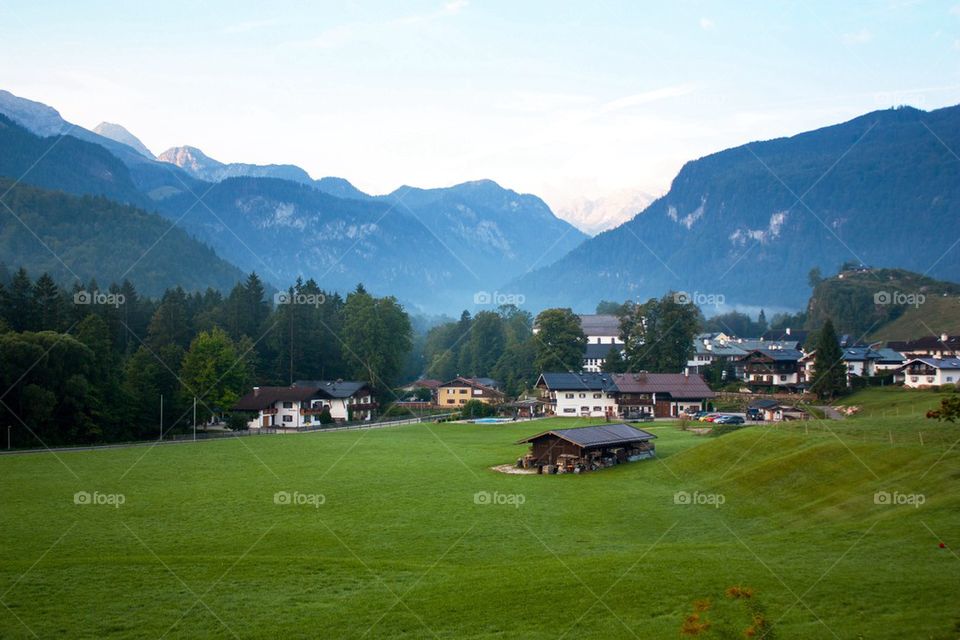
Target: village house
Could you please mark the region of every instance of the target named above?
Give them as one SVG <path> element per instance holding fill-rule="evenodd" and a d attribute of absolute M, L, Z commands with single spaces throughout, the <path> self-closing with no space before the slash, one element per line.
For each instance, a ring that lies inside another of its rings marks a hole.
<path fill-rule="evenodd" d="M 458 376 L 452 380 L 440 384 L 437 389 L 438 405 L 443 408 L 458 408 L 464 405 L 468 400 L 477 400 L 487 404 L 500 404 L 504 399 L 504 395 L 499 389 L 499 384 L 495 380 L 488 378 L 470 378 Z"/>
<path fill-rule="evenodd" d="M 584 314 L 579 316 L 581 328 L 586 338 L 586 344 L 582 367 L 584 372 L 598 373 L 603 371 L 604 364 L 612 348 L 622 348 L 624 343 L 620 335 L 620 319 L 617 315 L 603 314 Z"/>
<path fill-rule="evenodd" d="M 516 444 L 531 444 L 530 452 L 518 461 L 518 465 L 527 468 L 537 468 L 546 473 L 578 473 L 648 458 L 655 457 L 655 435 L 627 424 L 604 424 L 577 428 L 549 430 L 521 440 Z"/>
<path fill-rule="evenodd" d="M 708 401 L 716 396 L 700 375 L 691 375 L 684 373 L 640 373 L 613 374 L 619 416 L 628 419 L 639 417 L 678 417 L 682 413 L 692 414 L 703 409 Z"/>
<path fill-rule="evenodd" d="M 320 416 L 326 408 L 335 422 L 372 420 L 377 407 L 371 387 L 366 382 L 337 380 L 333 381 L 298 381 L 290 387 L 257 387 L 237 401 L 233 408 L 236 411 L 254 414 L 248 422 L 248 428 L 296 428 L 316 426 L 320 423 Z"/>
<path fill-rule="evenodd" d="M 960 380 L 960 358 L 944 358 L 922 357 L 908 360 L 903 366 L 898 369 L 894 379 L 903 383 L 905 387 L 918 388 L 945 385 L 956 385 Z"/>
<path fill-rule="evenodd" d="M 704 333 L 696 336 L 693 342 L 693 353 L 686 366 L 685 371 L 689 374 L 702 374 L 706 368 L 718 362 L 728 365 L 734 378 L 739 377 L 738 363 L 748 352 L 730 339 L 730 337 L 722 333 Z"/>
<path fill-rule="evenodd" d="M 790 391 L 798 390 L 801 384 L 800 361 L 804 354 L 798 350 L 786 348 L 765 348 L 753 350 L 741 359 L 743 366 L 745 383 L 753 390 L 772 391 L 780 389 Z"/>
<path fill-rule="evenodd" d="M 603 373 L 561 373 L 542 373 L 538 379 L 535 386 L 540 392 L 548 413 L 563 417 L 612 417 L 617 415 L 616 389 L 611 374 Z"/>
<path fill-rule="evenodd" d="M 938 336 L 926 336 L 915 340 L 903 341 L 889 341 L 887 346 L 909 358 L 931 357 L 936 358 L 953 358 L 960 357 L 960 336 L 952 336 L 945 334 Z"/>

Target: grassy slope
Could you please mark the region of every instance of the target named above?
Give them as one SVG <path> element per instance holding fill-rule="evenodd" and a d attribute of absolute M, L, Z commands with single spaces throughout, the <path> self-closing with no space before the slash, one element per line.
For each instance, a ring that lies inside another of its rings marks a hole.
<path fill-rule="evenodd" d="M 929 296 L 921 306 L 907 308 L 903 315 L 882 327 L 870 336 L 869 341 L 910 340 L 932 335 L 938 336 L 942 333 L 953 335 L 960 334 L 960 299 L 956 296 Z"/>
<path fill-rule="evenodd" d="M 838 423 L 748 428 L 720 438 L 701 438 L 657 425 L 659 459 L 580 476 L 508 476 L 489 471 L 491 465 L 515 459 L 524 449 L 511 442 L 547 425 L 421 425 L 363 432 L 253 437 L 241 441 L 61 454 L 64 465 L 48 454 L 0 458 L 5 485 L 0 516 L 0 594 L 12 613 L 0 607 L 0 637 L 31 637 L 14 614 L 40 636 L 117 637 L 231 637 L 219 617 L 240 637 L 561 637 L 674 637 L 694 599 L 717 595 L 733 584 L 755 587 L 784 638 L 911 637 L 953 638 L 960 615 L 960 558 L 937 547 L 938 538 L 960 531 L 960 500 L 953 489 L 960 474 L 960 452 L 947 448 L 960 434 L 960 427 L 945 427 L 922 447 L 908 434 L 933 426 L 915 418 L 859 418 Z M 874 505 L 877 489 L 925 493 L 928 502 L 920 508 Z M 125 493 L 127 503 L 121 508 L 73 505 L 77 490 Z M 674 491 L 722 492 L 727 502 L 721 508 L 673 504 Z M 274 505 L 274 491 L 324 493 L 327 502 L 321 507 Z M 522 507 L 474 504 L 475 491 L 524 494 Z M 898 429 L 896 446 L 872 433 L 872 420 L 884 431 Z"/>

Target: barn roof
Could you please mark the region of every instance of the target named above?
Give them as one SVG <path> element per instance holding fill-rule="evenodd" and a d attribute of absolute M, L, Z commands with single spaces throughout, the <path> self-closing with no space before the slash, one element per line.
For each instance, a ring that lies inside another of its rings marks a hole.
<path fill-rule="evenodd" d="M 318 380 L 297 380 L 292 387 L 297 388 L 311 389 L 309 390 L 316 392 L 318 397 L 340 398 L 348 398 L 352 396 L 362 389 L 370 387 L 367 383 L 362 381 L 350 381 L 338 380 L 334 381 Z"/>
<path fill-rule="evenodd" d="M 624 423 L 618 423 L 574 428 L 549 430 L 518 441 L 517 444 L 529 443 L 538 438 L 548 435 L 555 436 L 582 447 L 604 446 L 655 439 L 655 435 L 643 430 Z"/>
<path fill-rule="evenodd" d="M 586 372 L 579 373 L 561 372 L 546 372 L 541 374 L 535 386 L 540 386 L 541 381 L 546 388 L 553 390 L 599 391 L 616 391 L 611 374 Z"/>

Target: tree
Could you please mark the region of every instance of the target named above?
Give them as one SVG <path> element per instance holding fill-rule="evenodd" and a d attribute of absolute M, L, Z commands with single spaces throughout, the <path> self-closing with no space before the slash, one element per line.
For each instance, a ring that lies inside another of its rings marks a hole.
<path fill-rule="evenodd" d="M 960 419 L 960 395 L 954 395 L 950 397 L 943 398 L 939 409 L 928 411 L 926 415 L 927 419 L 935 419 L 939 421 L 944 421 L 952 423 Z"/>
<path fill-rule="evenodd" d="M 622 320 L 621 326 L 625 342 L 624 348 L 629 371 L 682 372 L 694 349 L 693 342 L 699 327 L 699 315 L 696 306 L 689 302 L 681 303 L 673 293 L 669 293 L 660 299 L 651 299 L 635 308 L 633 312 Z"/>
<path fill-rule="evenodd" d="M 218 327 L 209 332 L 202 332 L 195 337 L 184 357 L 180 376 L 185 405 L 189 405 L 192 397 L 196 396 L 198 418 L 205 420 L 213 416 L 215 411 L 223 412 L 232 407 L 243 393 L 249 381 L 247 377 L 247 366 L 242 355 L 238 354 L 234 344 L 225 331 Z"/>
<path fill-rule="evenodd" d="M 43 273 L 32 287 L 32 296 L 33 318 L 36 329 L 42 331 L 59 331 L 63 329 L 66 316 L 66 306 L 60 289 L 49 274 Z"/>
<path fill-rule="evenodd" d="M 582 330 L 579 317 L 569 308 L 563 309 L 547 309 L 538 315 L 535 323 L 539 331 L 535 334 L 536 353 L 533 367 L 538 371 L 580 371 L 586 346 L 586 338 Z"/>
<path fill-rule="evenodd" d="M 764 309 L 761 309 L 759 313 L 757 322 L 760 334 L 761 335 L 766 332 L 768 328 L 768 324 L 766 316 Z"/>
<path fill-rule="evenodd" d="M 352 376 L 365 381 L 381 389 L 389 389 L 402 369 L 405 358 L 412 345 L 412 329 L 408 317 L 394 297 L 374 298 L 359 285 L 354 292 L 348 295 L 343 312 L 343 327 L 341 333 L 344 346 L 344 355 L 348 369 Z"/>
<path fill-rule="evenodd" d="M 175 345 L 181 348 L 185 348 L 189 345 L 191 337 L 191 328 L 186 306 L 186 293 L 178 286 L 175 290 L 168 290 L 164 295 L 160 304 L 149 323 L 146 343 L 157 352 L 162 346 Z"/>
<path fill-rule="evenodd" d="M 22 267 L 15 272 L 5 293 L 3 301 L 3 316 L 10 328 L 14 331 L 28 331 L 34 328 L 34 314 L 35 309 L 32 303 L 33 295 L 33 287 L 27 271 Z"/>
<path fill-rule="evenodd" d="M 814 377 L 810 390 L 822 399 L 830 399 L 846 390 L 846 366 L 843 360 L 843 352 L 839 345 L 839 341 L 832 322 L 828 319 L 818 334 L 814 362 Z"/>
<path fill-rule="evenodd" d="M 606 356 L 602 369 L 604 372 L 615 373 L 626 373 L 628 368 L 627 363 L 623 356 L 622 347 L 618 345 L 612 345 Z"/>
<path fill-rule="evenodd" d="M 823 280 L 821 269 L 818 267 L 813 267 L 808 274 L 808 283 L 811 289 L 815 289 Z"/>

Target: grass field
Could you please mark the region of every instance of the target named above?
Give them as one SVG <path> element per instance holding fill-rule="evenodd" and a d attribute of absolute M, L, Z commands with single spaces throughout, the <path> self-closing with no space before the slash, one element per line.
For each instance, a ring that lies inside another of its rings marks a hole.
<path fill-rule="evenodd" d="M 251 437 L 242 440 L 0 458 L 4 486 L 0 519 L 0 637 L 333 638 L 675 638 L 697 599 L 714 603 L 700 617 L 715 622 L 703 637 L 740 636 L 751 620 L 723 591 L 736 584 L 752 588 L 778 638 L 957 638 L 960 623 L 960 531 L 960 445 L 960 429 L 916 418 L 858 418 L 840 422 L 750 427 L 719 438 L 694 436 L 671 425 L 655 425 L 659 458 L 580 476 L 514 476 L 493 472 L 488 467 L 513 460 L 525 450 L 513 441 L 555 423 L 570 427 L 576 420 L 502 425 L 417 425 L 370 431 Z M 124 504 L 74 504 L 78 490 L 103 497 L 122 493 Z M 887 492 L 894 503 L 922 494 L 923 505 L 877 503 L 876 492 Z M 293 504 L 276 504 L 275 493 L 288 493 Z M 896 431 L 893 445 L 883 434 Z"/>

